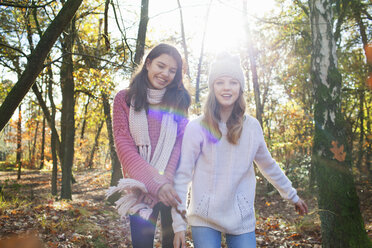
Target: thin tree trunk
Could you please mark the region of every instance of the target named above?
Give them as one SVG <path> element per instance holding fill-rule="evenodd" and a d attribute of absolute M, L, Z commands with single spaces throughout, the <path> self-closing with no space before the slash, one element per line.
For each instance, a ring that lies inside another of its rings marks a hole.
<path fill-rule="evenodd" d="M 60 74 L 61 76 L 62 106 L 61 125 L 61 131 L 62 161 L 61 165 L 62 171 L 62 176 L 61 199 L 72 199 L 71 180 L 72 182 L 72 169 L 74 154 L 74 143 L 75 131 L 74 108 L 75 104 L 74 89 L 73 66 L 73 61 L 71 52 L 74 41 L 75 24 L 75 20 L 73 20 L 71 25 L 64 36 L 62 44 L 62 50 L 63 54 L 67 54 L 63 58 Z"/>
<path fill-rule="evenodd" d="M 207 10 L 206 16 L 205 19 L 203 35 L 202 40 L 201 48 L 198 65 L 197 72 L 196 82 L 195 93 L 195 103 L 197 107 L 198 111 L 197 111 L 199 115 L 200 109 L 200 83 L 201 69 L 204 53 L 205 38 L 206 36 L 208 24 L 210 10 L 212 5 L 213 0 L 210 0 Z"/>
<path fill-rule="evenodd" d="M 371 243 L 365 231 L 363 221 L 359 207 L 359 200 L 357 195 L 351 170 L 352 165 L 351 152 L 346 141 L 344 117 L 341 110 L 341 76 L 337 68 L 336 47 L 333 32 L 333 20 L 331 3 L 327 0 L 309 0 L 312 34 L 312 41 L 311 74 L 315 92 L 314 120 L 315 124 L 312 161 L 315 167 L 319 194 L 318 199 L 322 231 L 322 248 L 335 247 L 371 247 Z"/>
<path fill-rule="evenodd" d="M 89 95 L 86 103 L 84 106 L 84 111 L 82 127 L 81 131 L 80 140 L 80 148 L 83 142 L 85 130 L 86 124 L 86 120 L 88 111 L 88 107 L 90 102 L 90 97 Z"/>
<path fill-rule="evenodd" d="M 366 137 L 367 143 L 366 163 L 366 166 L 368 170 L 369 175 L 369 179 L 371 179 L 370 177 L 372 174 L 372 168 L 371 161 L 372 163 L 371 159 L 372 151 L 372 139 L 370 135 Z M 371 118 L 367 118 L 367 133 L 370 134 L 371 134 L 372 127 L 372 123 Z M 370 113 L 370 108 L 366 108 L 367 110 L 367 116 L 369 116 L 370 117 L 372 113 Z M 365 104 L 367 105 L 367 101 Z"/>
<path fill-rule="evenodd" d="M 148 14 L 149 4 L 149 0 L 142 0 L 141 3 L 141 14 L 138 32 L 136 46 L 135 58 L 134 59 L 135 65 L 133 66 L 138 66 L 140 63 L 144 54 L 144 50 L 146 38 L 148 20 L 149 20 Z"/>
<path fill-rule="evenodd" d="M 89 157 L 87 157 L 87 159 L 85 163 L 86 167 L 90 168 L 91 169 L 93 165 L 93 161 L 95 152 L 98 146 L 99 135 L 100 135 L 104 122 L 104 120 L 102 120 L 100 124 L 96 133 L 96 134 L 93 146 Z"/>
<path fill-rule="evenodd" d="M 243 0 L 243 10 L 245 14 L 245 27 L 247 39 L 247 43 L 248 55 L 249 58 L 252 75 L 252 80 L 255 100 L 256 110 L 256 117 L 263 129 L 263 123 L 262 118 L 263 110 L 261 100 L 260 91 L 258 81 L 258 79 L 256 61 L 254 53 L 254 47 L 248 19 L 247 7 L 247 0 Z"/>
<path fill-rule="evenodd" d="M 248 9 L 247 0 L 243 0 L 243 15 L 245 16 L 244 21 L 245 19 L 245 26 L 247 41 L 247 47 L 250 69 L 251 69 L 253 89 L 255 104 L 256 117 L 260 124 L 262 128 L 263 129 L 264 129 L 262 117 L 263 113 L 263 107 L 261 101 L 260 89 L 259 88 L 257 70 L 256 61 L 254 53 L 254 49 L 251 32 L 248 17 Z M 271 183 L 269 183 L 267 179 L 265 177 L 261 176 L 262 179 L 265 185 L 267 192 L 271 192 L 274 188 Z"/>
<path fill-rule="evenodd" d="M 34 136 L 34 138 L 30 154 L 30 167 L 33 168 L 35 163 L 35 154 L 37 138 L 38 134 L 39 124 L 39 120 L 37 120 L 36 123 L 35 131 Z"/>
<path fill-rule="evenodd" d="M 106 0 L 105 2 L 104 17 L 104 37 L 103 35 L 105 42 L 105 46 L 107 51 L 110 50 L 110 42 L 108 34 L 108 12 L 110 0 Z"/>
<path fill-rule="evenodd" d="M 191 79 L 189 67 L 188 56 L 188 52 L 187 48 L 185 32 L 184 27 L 183 15 L 182 11 L 182 7 L 180 1 L 181 0 L 177 0 L 177 2 L 180 14 L 180 22 L 181 28 L 182 44 L 184 52 L 186 68 L 186 73 L 188 77 L 188 80 L 191 81 Z"/>
<path fill-rule="evenodd" d="M 57 194 L 57 180 L 58 172 L 57 145 L 57 139 L 59 140 L 57 131 L 56 131 L 55 127 L 55 123 L 56 107 L 54 103 L 53 96 L 53 75 L 51 66 L 49 66 L 48 71 L 49 80 L 48 87 L 48 97 L 50 102 L 51 108 L 50 126 L 55 128 L 51 128 L 51 149 L 53 164 L 52 170 L 51 187 L 51 191 L 52 195 L 56 196 Z M 62 158 L 60 155 L 60 159 Z"/>
<path fill-rule="evenodd" d="M 359 150 L 357 159 L 357 163 L 356 165 L 360 173 L 363 166 L 364 146 L 364 139 L 365 135 L 364 128 L 364 93 L 363 89 L 360 93 L 359 100 L 359 127 L 360 131 L 359 136 Z"/>
<path fill-rule="evenodd" d="M 83 0 L 68 0 L 44 33 L 35 49 L 30 56 L 27 63 L 26 68 L 17 82 L 9 93 L 0 107 L 0 131 L 3 129 L 26 94 L 35 82 L 35 80 L 43 68 L 44 61 L 55 42 L 75 14 L 80 5 Z"/>
<path fill-rule="evenodd" d="M 20 180 L 21 178 L 21 174 L 22 160 L 21 162 L 22 156 L 22 112 L 21 105 L 20 104 L 18 110 L 19 110 L 17 126 L 17 146 L 16 159 L 16 163 L 18 166 L 17 180 Z"/>
<path fill-rule="evenodd" d="M 44 160 L 45 140 L 45 117 L 43 117 L 42 134 L 41 152 L 40 161 L 40 166 L 39 168 L 40 170 L 44 168 Z"/>
<path fill-rule="evenodd" d="M 115 148 L 113 134 L 112 127 L 112 123 L 110 106 L 107 95 L 104 93 L 102 93 L 102 98 L 106 123 L 107 130 L 110 148 L 110 151 L 112 170 L 110 186 L 116 186 L 119 180 L 123 177 L 121 167 Z M 120 194 L 114 194 L 108 198 L 108 200 L 112 205 L 120 196 Z"/>
<path fill-rule="evenodd" d="M 52 119 L 48 108 L 37 86 L 37 84 L 32 85 L 32 89 L 37 98 L 39 105 L 40 105 L 48 124 L 52 131 L 53 132 L 55 133 L 56 138 L 55 140 L 56 144 L 56 148 L 58 152 L 58 156 L 59 156 L 61 160 L 62 156 L 61 150 L 61 144 L 60 139 L 58 133 L 56 129 L 55 123 L 55 121 L 53 125 L 52 120 Z M 52 73 L 51 68 L 47 69 L 51 71 L 49 72 Z M 54 109 L 55 111 L 55 107 L 54 105 Z M 49 99 L 50 101 L 50 96 Z M 53 111 L 53 106 L 52 109 Z"/>
<path fill-rule="evenodd" d="M 359 149 L 358 160 L 357 165 L 359 169 L 363 168 L 363 157 L 366 156 L 366 163 L 365 168 L 370 168 L 370 156 L 371 152 L 369 148 L 365 153 L 363 148 L 364 140 L 369 138 L 365 137 L 364 118 L 364 109 L 365 93 L 366 87 L 364 83 L 362 83 L 360 89 L 361 87 L 360 98 L 360 105 L 359 109 L 360 113 L 360 130 Z M 351 7 L 352 7 L 355 20 L 358 25 L 360 34 L 364 49 L 366 51 L 368 44 L 368 36 L 366 32 L 366 28 L 361 16 L 362 12 L 362 5 L 360 1 L 351 1 Z M 372 64 L 368 62 L 367 57 L 366 60 L 369 75 L 372 75 Z"/>

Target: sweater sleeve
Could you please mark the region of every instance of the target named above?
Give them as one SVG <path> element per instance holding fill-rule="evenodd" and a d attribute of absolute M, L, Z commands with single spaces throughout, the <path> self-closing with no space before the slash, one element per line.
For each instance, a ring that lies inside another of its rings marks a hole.
<path fill-rule="evenodd" d="M 179 167 L 176 172 L 174 180 L 174 187 L 182 202 L 178 207 L 181 212 L 186 209 L 187 196 L 188 186 L 192 179 L 193 175 L 193 171 L 197 160 L 200 154 L 203 140 L 203 136 L 198 123 L 195 121 L 191 121 L 186 127 L 186 128 L 182 143 L 181 155 L 181 159 Z M 183 219 L 181 215 L 172 207 L 172 216 L 173 222 L 172 226 L 175 233 L 181 231 L 186 231 L 187 223 Z"/>
<path fill-rule="evenodd" d="M 136 146 L 130 134 L 129 128 L 128 115 L 129 108 L 126 103 L 125 98 L 126 91 L 122 89 L 115 97 L 113 107 L 113 129 L 115 145 L 119 160 L 120 160 L 124 174 L 128 173 L 129 177 L 144 183 L 150 194 L 157 198 L 157 193 L 161 186 L 168 182 L 165 176 L 159 174 L 157 170 L 144 160 L 139 154 Z"/>
<path fill-rule="evenodd" d="M 175 173 L 179 162 L 181 150 L 182 141 L 185 129 L 186 126 L 188 122 L 188 118 L 182 118 L 178 123 L 177 135 L 175 144 L 168 162 L 168 164 L 165 171 L 165 175 L 171 184 L 173 184 L 174 178 Z"/>
<path fill-rule="evenodd" d="M 273 158 L 268 150 L 267 146 L 265 142 L 262 129 L 258 121 L 254 119 L 255 130 L 257 135 L 258 146 L 259 146 L 254 159 L 258 167 L 261 172 L 265 177 L 279 192 L 282 197 L 295 203 L 299 200 L 296 189 L 293 188 L 291 181 L 287 177 Z"/>

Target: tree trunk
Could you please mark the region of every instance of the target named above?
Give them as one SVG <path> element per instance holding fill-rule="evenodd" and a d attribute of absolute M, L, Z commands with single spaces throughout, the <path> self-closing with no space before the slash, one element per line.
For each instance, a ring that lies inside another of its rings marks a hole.
<path fill-rule="evenodd" d="M 184 52 L 185 60 L 186 73 L 188 77 L 188 80 L 191 81 L 190 71 L 189 69 L 188 54 L 186 42 L 186 38 L 185 34 L 184 25 L 183 17 L 182 8 L 180 1 L 181 0 L 177 0 L 177 2 L 180 14 L 180 22 L 181 28 L 182 44 Z"/>
<path fill-rule="evenodd" d="M 112 123 L 110 106 L 107 95 L 104 93 L 102 93 L 102 98 L 103 102 L 104 112 L 106 120 L 106 124 L 109 142 L 110 148 L 110 154 L 111 158 L 112 170 L 110 186 L 116 186 L 119 180 L 123 177 L 121 167 L 121 165 L 116 152 L 114 142 L 112 127 Z M 108 198 L 108 201 L 113 204 L 120 196 L 120 194 L 114 194 Z"/>
<path fill-rule="evenodd" d="M 110 0 L 105 0 L 104 18 L 104 36 L 106 50 L 109 51 L 110 49 L 110 42 L 108 32 L 108 12 Z"/>
<path fill-rule="evenodd" d="M 322 242 L 324 248 L 333 247 L 370 247 L 371 243 L 365 231 L 363 221 L 359 207 L 359 200 L 356 192 L 351 169 L 351 153 L 345 137 L 345 126 L 341 109 L 341 76 L 337 68 L 336 48 L 333 33 L 331 3 L 327 0 L 309 0 L 310 10 L 312 38 L 311 76 L 315 91 L 315 98 L 314 115 L 315 127 L 312 162 L 315 168 L 319 193 L 318 200 L 322 231 Z"/>
<path fill-rule="evenodd" d="M 245 14 L 245 27 L 247 39 L 247 44 L 248 54 L 252 76 L 252 80 L 254 93 L 256 109 L 256 117 L 260 124 L 263 129 L 263 123 L 262 118 L 263 110 L 261 100 L 260 91 L 258 81 L 257 69 L 252 38 L 250 27 L 248 20 L 247 5 L 247 0 L 243 0 L 243 10 Z"/>
<path fill-rule="evenodd" d="M 54 128 L 51 128 L 51 149 L 53 164 L 52 170 L 51 187 L 51 191 L 52 195 L 56 196 L 57 194 L 57 181 L 58 171 L 57 146 L 58 134 L 55 128 L 55 121 L 56 109 L 53 98 L 53 75 L 51 66 L 49 66 L 48 71 L 49 80 L 48 87 L 48 97 L 50 102 L 51 108 L 50 126 Z M 60 155 L 60 161 L 62 157 Z"/>
<path fill-rule="evenodd" d="M 71 183 L 72 177 L 72 169 L 74 154 L 74 139 L 75 133 L 74 108 L 75 104 L 74 91 L 73 65 L 73 61 L 71 52 L 74 41 L 74 34 L 75 30 L 74 25 L 74 20 L 64 36 L 62 44 L 62 53 L 66 55 L 63 58 L 60 72 L 62 97 L 61 131 L 62 161 L 61 165 L 62 171 L 62 176 L 61 199 L 72 199 Z"/>
<path fill-rule="evenodd" d="M 39 125 L 39 120 L 37 120 L 36 123 L 35 131 L 34 136 L 34 140 L 32 146 L 32 148 L 30 154 L 30 167 L 33 168 L 35 163 L 35 157 L 36 145 L 38 133 Z M 38 114 L 39 116 L 39 113 Z"/>
<path fill-rule="evenodd" d="M 89 95 L 86 103 L 84 106 L 84 111 L 82 127 L 81 129 L 80 142 L 79 146 L 81 147 L 83 142 L 85 130 L 86 124 L 86 120 L 88 111 L 88 107 L 90 102 L 90 97 Z"/>
<path fill-rule="evenodd" d="M 141 15 L 138 32 L 137 36 L 136 49 L 134 61 L 135 63 L 134 67 L 139 65 L 141 61 L 144 54 L 144 50 L 146 39 L 147 26 L 149 18 L 148 15 L 149 4 L 149 0 L 142 0 L 141 3 Z"/>
<path fill-rule="evenodd" d="M 365 134 L 364 129 L 364 91 L 362 88 L 362 90 L 359 94 L 359 130 L 360 128 L 359 135 L 359 149 L 357 159 L 357 163 L 356 165 L 360 173 L 361 171 L 362 173 L 363 164 L 364 148 L 364 138 Z"/>
<path fill-rule="evenodd" d="M 56 148 L 58 152 L 58 156 L 60 156 L 60 160 L 62 158 L 61 149 L 61 144 L 60 139 L 58 133 L 56 129 L 55 122 L 52 124 L 51 116 L 48 108 L 37 86 L 37 84 L 32 85 L 32 89 L 37 98 L 39 104 L 43 112 L 48 124 L 52 131 L 53 132 L 55 133 L 56 137 L 55 141 L 56 143 Z M 52 73 L 51 68 L 47 69 Z M 54 112 L 55 110 L 55 105 L 54 107 Z M 53 106 L 52 109 L 53 111 Z"/>
<path fill-rule="evenodd" d="M 372 139 L 370 135 L 366 137 L 367 141 L 367 145 L 366 162 L 366 166 L 368 170 L 369 175 L 369 179 L 371 179 L 370 177 L 372 174 L 371 158 L 372 152 Z M 367 133 L 370 134 L 371 134 L 372 127 L 372 123 L 371 118 L 367 118 Z M 367 108 L 367 116 L 371 117 L 370 109 L 371 108 Z"/>
<path fill-rule="evenodd" d="M 0 131 L 2 130 L 13 114 L 15 110 L 34 83 L 37 77 L 43 68 L 44 61 L 55 42 L 70 21 L 81 4 L 82 0 L 68 0 L 56 17 L 49 26 L 40 40 L 35 49 L 30 56 L 27 63 L 26 68 L 17 82 L 9 93 L 0 107 Z"/>
<path fill-rule="evenodd" d="M 19 105 L 19 112 L 17 126 L 17 144 L 16 159 L 16 163 L 18 166 L 17 180 L 21 179 L 21 171 L 22 163 L 21 159 L 22 155 L 22 114 L 21 105 Z"/>
<path fill-rule="evenodd" d="M 197 114 L 200 114 L 200 107 L 201 109 L 200 102 L 200 81 L 201 69 L 204 53 L 204 49 L 205 39 L 207 31 L 209 16 L 210 11 L 213 0 L 211 0 L 208 6 L 206 15 L 205 19 L 203 35 L 202 39 L 201 48 L 198 65 L 197 72 L 196 82 L 195 91 L 195 102 L 197 109 Z"/>
<path fill-rule="evenodd" d="M 45 152 L 44 154 L 45 146 L 45 117 L 43 117 L 42 134 L 41 152 L 40 161 L 40 166 L 39 168 L 40 170 L 44 168 L 44 156 Z"/>
<path fill-rule="evenodd" d="M 365 98 L 365 91 L 368 89 L 362 81 L 360 89 L 361 89 L 360 96 L 360 109 L 359 107 L 360 115 L 360 128 L 359 151 L 357 165 L 359 169 L 367 168 L 365 169 L 367 170 L 362 172 L 363 175 L 366 171 L 369 173 L 368 168 L 370 169 L 370 159 L 371 149 L 368 149 L 365 153 L 363 148 L 364 140 L 365 138 L 368 144 L 372 145 L 368 141 L 368 137 L 364 131 L 364 107 L 363 109 Z M 362 3 L 359 1 L 351 1 L 351 5 L 353 12 L 354 18 L 358 26 L 365 53 L 368 45 L 368 36 L 366 31 L 366 27 L 362 19 Z M 366 62 L 368 69 L 369 76 L 372 75 L 372 64 L 368 63 L 368 59 L 366 57 Z M 363 167 L 363 157 L 366 157 L 366 162 L 365 167 Z M 367 118 L 367 126 L 369 119 L 371 118 Z M 368 106 L 366 109 L 368 110 Z"/>
<path fill-rule="evenodd" d="M 89 157 L 87 157 L 87 159 L 85 163 L 86 167 L 90 168 L 91 169 L 93 165 L 93 161 L 95 152 L 98 146 L 98 142 L 99 136 L 103 126 L 104 122 L 104 120 L 102 120 L 100 124 L 96 133 L 96 134 L 93 146 Z"/>

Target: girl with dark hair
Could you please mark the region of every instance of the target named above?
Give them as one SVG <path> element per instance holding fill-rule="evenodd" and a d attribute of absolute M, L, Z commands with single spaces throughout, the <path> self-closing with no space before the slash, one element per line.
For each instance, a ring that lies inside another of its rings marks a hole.
<path fill-rule="evenodd" d="M 171 206 L 175 206 L 181 201 L 173 187 L 173 178 L 179 161 L 182 138 L 187 121 L 186 117 L 190 103 L 190 97 L 183 84 L 182 73 L 182 58 L 175 47 L 165 44 L 159 44 L 151 50 L 145 59 L 141 70 L 135 75 L 128 88 L 117 93 L 114 100 L 113 111 L 113 128 L 116 150 L 123 169 L 124 178 L 119 181 L 118 186 L 109 188 L 107 196 L 111 195 L 116 192 L 122 193 L 122 197 L 115 203 L 121 217 L 129 214 L 130 220 L 132 242 L 133 248 L 152 248 L 156 224 L 160 212 L 161 217 L 162 235 L 162 247 L 172 247 L 174 234 L 172 229 Z"/>
<path fill-rule="evenodd" d="M 175 248 L 185 247 L 186 215 L 186 197 L 189 183 L 191 182 L 191 197 L 190 204 L 187 210 L 187 220 L 191 228 L 195 248 L 221 248 L 221 233 L 225 233 L 228 247 L 243 248 L 256 247 L 254 202 L 256 182 L 253 161 L 255 162 L 262 173 L 278 190 L 282 196 L 295 204 L 295 208 L 301 214 L 308 213 L 307 205 L 299 197 L 288 179 L 268 151 L 259 122 L 254 118 L 245 114 L 245 101 L 243 95 L 245 83 L 244 76 L 240 63 L 239 57 L 225 53 L 218 56 L 211 66 L 209 76 L 209 92 L 203 116 L 192 121 L 187 125 L 183 139 L 180 165 L 176 172 L 174 183 L 174 188 L 182 200 L 178 207 L 172 207 L 173 228 L 175 233 L 174 244 Z"/>

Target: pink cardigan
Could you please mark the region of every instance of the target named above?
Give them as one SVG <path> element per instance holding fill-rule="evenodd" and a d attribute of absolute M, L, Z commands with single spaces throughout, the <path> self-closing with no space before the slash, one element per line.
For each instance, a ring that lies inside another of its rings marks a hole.
<path fill-rule="evenodd" d="M 167 183 L 173 184 L 173 178 L 179 161 L 182 139 L 185 127 L 188 121 L 185 117 L 178 124 L 177 135 L 176 142 L 166 168 L 164 175 L 160 175 L 157 170 L 143 159 L 139 154 L 136 146 L 131 136 L 129 129 L 129 124 L 128 120 L 129 116 L 129 107 L 125 101 L 125 97 L 127 90 L 120 90 L 115 97 L 113 107 L 113 127 L 114 139 L 117 153 L 122 166 L 123 174 L 131 178 L 139 181 L 145 184 L 150 196 L 153 200 L 153 205 L 159 201 L 157 194 L 160 187 Z M 161 114 L 157 111 L 151 111 L 151 108 L 147 116 L 148 120 L 148 127 L 151 145 L 152 148 L 151 155 L 152 158 L 160 133 L 161 121 Z"/>

